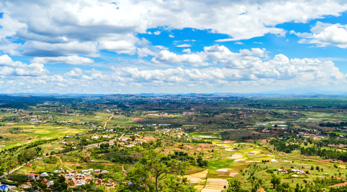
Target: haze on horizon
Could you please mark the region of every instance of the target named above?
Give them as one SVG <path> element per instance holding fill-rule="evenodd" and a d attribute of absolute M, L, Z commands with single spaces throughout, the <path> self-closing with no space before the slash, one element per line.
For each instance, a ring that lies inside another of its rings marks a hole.
<path fill-rule="evenodd" d="M 264 92 L 317 93 L 344 93 L 347 87 L 347 53 L 347 2 L 339 0 L 275 0 L 261 1 L 255 0 L 239 1 L 221 0 L 217 1 L 205 0 L 116 0 L 65 0 L 57 1 L 35 0 L 30 1 L 20 0 L 1 0 L 0 5 L 0 93 L 93 93 L 98 94 L 131 93 L 256 93 Z"/>

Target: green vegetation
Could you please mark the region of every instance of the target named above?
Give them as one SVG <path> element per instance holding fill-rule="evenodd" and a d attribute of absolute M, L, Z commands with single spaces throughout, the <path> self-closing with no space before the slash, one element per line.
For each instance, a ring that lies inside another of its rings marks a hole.
<path fill-rule="evenodd" d="M 206 190 L 231 191 L 291 191 L 295 192 L 322 191 L 346 191 L 347 165 L 347 102 L 347 98 L 282 98 L 238 97 L 201 95 L 159 96 L 112 95 L 95 97 L 33 97 L 19 101 L 21 97 L 0 96 L 0 121 L 0 182 L 16 186 L 18 191 L 29 181 L 32 190 L 53 191 L 172 191 L 186 192 Z M 73 177 L 84 172 L 84 179 L 71 178 L 72 170 L 76 171 Z M 28 181 L 28 174 L 35 174 L 36 178 Z M 38 177 L 46 172 L 48 176 Z"/>

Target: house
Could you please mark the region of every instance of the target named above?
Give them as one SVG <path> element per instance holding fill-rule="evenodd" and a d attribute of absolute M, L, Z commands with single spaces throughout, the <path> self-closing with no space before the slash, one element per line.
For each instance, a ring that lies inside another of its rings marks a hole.
<path fill-rule="evenodd" d="M 98 179 L 96 183 L 96 185 L 102 185 L 103 183 L 101 179 Z"/>
<path fill-rule="evenodd" d="M 97 136 L 92 136 L 91 139 L 99 139 L 99 137 Z"/>
<path fill-rule="evenodd" d="M 71 182 L 71 186 L 73 187 L 77 185 L 77 182 L 74 178 Z"/>
<path fill-rule="evenodd" d="M 76 186 L 80 186 L 85 185 L 85 181 L 78 181 L 76 185 Z"/>
<path fill-rule="evenodd" d="M 46 184 L 49 186 L 55 185 L 54 184 L 54 182 L 52 181 L 50 181 Z"/>
<path fill-rule="evenodd" d="M 94 172 L 94 174 L 100 174 L 100 169 L 96 169 Z"/>
<path fill-rule="evenodd" d="M 288 173 L 288 171 L 283 169 L 278 169 L 278 173 Z"/>
<path fill-rule="evenodd" d="M 297 174 L 302 175 L 306 175 L 306 174 L 303 170 L 299 169 L 292 169 L 291 171 L 296 173 Z"/>
<path fill-rule="evenodd" d="M 41 177 L 48 177 L 49 175 L 45 172 L 41 174 Z"/>
<path fill-rule="evenodd" d="M 265 133 L 270 133 L 271 131 L 267 129 L 263 129 L 262 132 Z"/>
<path fill-rule="evenodd" d="M 115 185 L 112 183 L 107 183 L 106 186 L 109 187 L 113 187 Z"/>
<path fill-rule="evenodd" d="M 85 177 L 85 175 L 83 174 L 76 174 L 76 179 L 78 180 L 86 178 Z"/>
<path fill-rule="evenodd" d="M 26 189 L 31 189 L 31 185 L 23 185 L 23 187 L 21 188 Z"/>
<path fill-rule="evenodd" d="M 28 180 L 35 180 L 35 174 L 32 173 L 28 175 Z"/>
<path fill-rule="evenodd" d="M 107 170 L 103 170 L 102 169 L 101 174 L 107 174 L 109 172 Z"/>

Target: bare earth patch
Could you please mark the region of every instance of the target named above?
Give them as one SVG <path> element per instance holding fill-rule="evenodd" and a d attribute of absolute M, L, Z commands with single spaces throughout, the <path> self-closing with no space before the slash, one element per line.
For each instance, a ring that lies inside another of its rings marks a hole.
<path fill-rule="evenodd" d="M 217 179 L 209 178 L 208 180 L 207 178 L 207 183 L 205 187 L 201 192 L 222 192 L 220 191 L 224 190 L 224 186 L 228 187 L 228 181 L 224 179 Z"/>
<path fill-rule="evenodd" d="M 184 145 L 184 147 L 191 149 L 193 149 L 193 146 L 189 145 Z"/>
<path fill-rule="evenodd" d="M 231 177 L 234 177 L 240 173 L 236 172 L 232 172 L 228 175 Z"/>
<path fill-rule="evenodd" d="M 205 170 L 201 172 L 196 173 L 184 176 L 189 180 L 190 180 L 191 183 L 196 184 L 195 187 L 196 190 L 198 191 L 202 190 L 202 187 L 203 189 L 206 181 L 206 177 L 208 172 L 208 169 Z"/>
<path fill-rule="evenodd" d="M 244 160 L 246 159 L 238 159 L 236 160 L 232 163 L 242 162 L 246 161 Z"/>
<path fill-rule="evenodd" d="M 230 159 L 238 159 L 243 157 L 243 154 L 240 153 L 236 153 L 231 156 L 233 157 L 227 157 Z"/>
<path fill-rule="evenodd" d="M 235 151 L 235 150 L 228 148 L 226 148 L 225 151 L 231 151 L 229 152 Z"/>
<path fill-rule="evenodd" d="M 201 181 L 205 180 L 208 172 L 208 169 L 205 170 L 201 172 L 196 173 L 184 176 L 189 180 L 191 180 L 192 183 L 195 183 L 192 181 Z"/>
<path fill-rule="evenodd" d="M 133 121 L 135 122 L 143 120 L 143 118 L 134 118 Z"/>
<path fill-rule="evenodd" d="M 330 186 L 331 187 L 337 187 L 346 186 L 347 184 L 347 182 L 343 182 L 345 183 L 341 183 Z"/>
<path fill-rule="evenodd" d="M 219 173 L 225 173 L 229 171 L 231 169 L 229 168 L 224 168 L 220 169 L 215 170 Z"/>

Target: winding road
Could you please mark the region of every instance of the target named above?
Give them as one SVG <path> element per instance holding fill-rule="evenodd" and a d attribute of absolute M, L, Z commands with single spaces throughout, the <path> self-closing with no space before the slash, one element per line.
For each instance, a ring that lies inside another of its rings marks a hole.
<path fill-rule="evenodd" d="M 114 117 L 114 113 L 111 113 L 113 114 L 109 117 L 108 118 L 105 123 L 103 128 L 106 129 L 106 128 L 108 121 L 109 121 Z"/>

